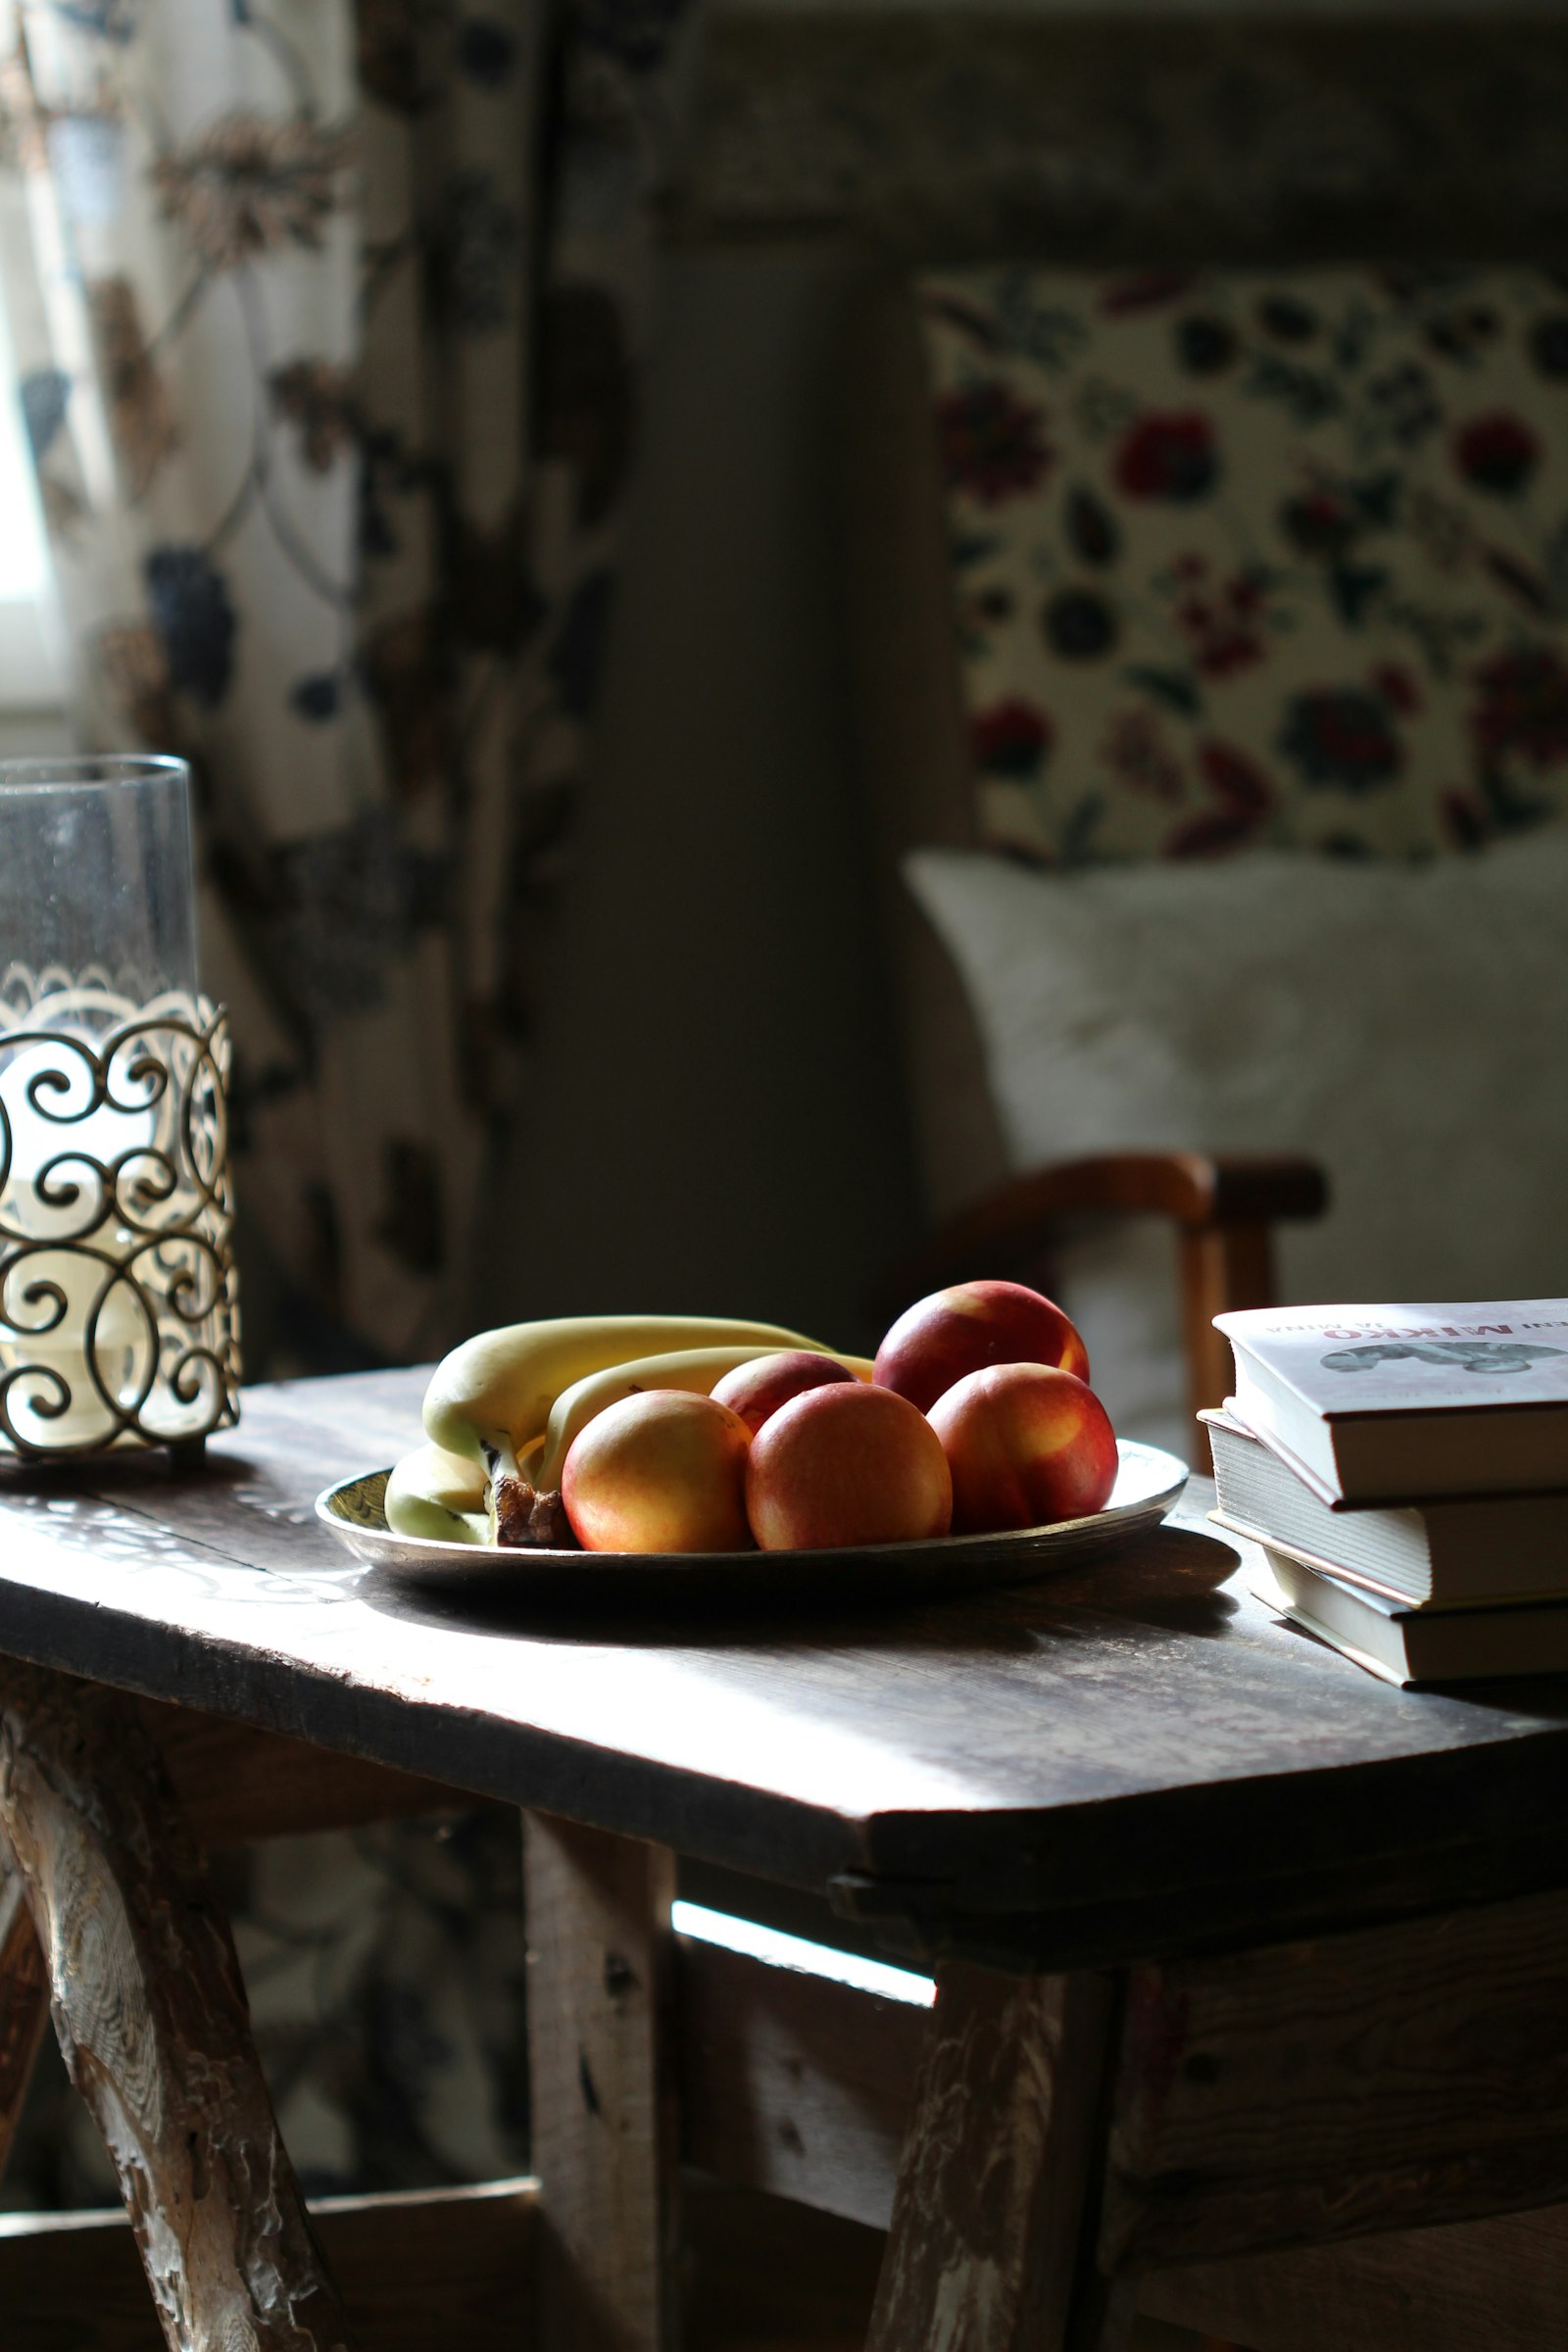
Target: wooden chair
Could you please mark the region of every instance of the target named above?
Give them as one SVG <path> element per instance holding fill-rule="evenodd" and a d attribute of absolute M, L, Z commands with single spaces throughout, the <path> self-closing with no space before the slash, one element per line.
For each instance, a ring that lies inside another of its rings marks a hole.
<path fill-rule="evenodd" d="M 900 880 L 900 860 L 909 849 L 978 847 L 975 790 L 955 636 L 943 513 L 936 479 L 931 413 L 912 309 L 903 283 L 891 282 L 867 298 L 846 347 L 842 430 L 847 624 L 853 650 L 860 773 L 870 818 L 875 901 L 904 1036 L 914 1141 L 935 1224 L 923 1247 L 886 1273 L 876 1303 L 888 1315 L 935 1287 L 977 1274 L 1041 1274 L 1049 1286 L 1052 1249 L 1067 1219 L 1160 1217 L 1172 1226 L 1191 1412 L 1220 1403 L 1230 1385 L 1229 1346 L 1211 1329 L 1216 1313 L 1276 1302 L 1275 1227 L 1323 1215 L 1330 1198 L 1323 1169 L 1295 1153 L 1242 1159 L 1138 1149 L 1008 1174 L 976 1021 L 950 959 Z M 1206 1468 L 1201 1431 L 1195 1427 L 1194 1453 Z"/>

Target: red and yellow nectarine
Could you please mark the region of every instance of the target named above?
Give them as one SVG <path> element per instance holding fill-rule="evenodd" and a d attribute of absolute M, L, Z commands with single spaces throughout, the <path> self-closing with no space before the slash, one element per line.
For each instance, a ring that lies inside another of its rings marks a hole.
<path fill-rule="evenodd" d="M 854 1381 L 815 1388 L 793 1398 L 768 1419 L 752 1443 L 746 1477 L 747 1512 L 755 1539 L 767 1551 L 917 1541 L 948 1533 L 953 1485 L 941 1444 L 926 1417 L 893 1391 Z"/>
<path fill-rule="evenodd" d="M 1109 1499 L 1117 1472 L 1117 1447 L 1109 1417 L 1092 1390 L 1073 1373 L 1040 1364 L 1012 1363 L 974 1370 L 956 1383 L 933 1406 L 928 1419 L 945 1451 L 954 1484 L 954 1532 L 984 1533 L 1047 1525 L 1100 1511 Z"/>
<path fill-rule="evenodd" d="M 681 1391 L 651 1390 L 613 1403 L 585 1425 L 573 1442 L 562 1470 L 562 1496 L 569 1524 L 583 1549 L 641 1553 L 725 1551 L 752 1547 L 745 1507 L 745 1479 L 751 1433 L 739 1416 L 708 1396 Z"/>
<path fill-rule="evenodd" d="M 1088 1381 L 1090 1359 L 1071 1319 L 1050 1299 L 1021 1284 L 982 1279 L 936 1292 L 902 1313 L 886 1333 L 875 1358 L 874 1382 L 900 1394 L 925 1412 L 964 1375 L 987 1366 L 1022 1362 L 1057 1367 Z"/>
<path fill-rule="evenodd" d="M 768 1418 L 795 1396 L 817 1387 L 856 1380 L 855 1372 L 831 1357 L 802 1349 L 779 1351 L 757 1357 L 724 1374 L 712 1389 L 711 1396 L 739 1414 L 754 1436 Z"/>

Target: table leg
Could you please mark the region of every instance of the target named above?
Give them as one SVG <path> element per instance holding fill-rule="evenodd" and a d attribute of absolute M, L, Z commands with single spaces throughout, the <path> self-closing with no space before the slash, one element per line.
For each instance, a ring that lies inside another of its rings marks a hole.
<path fill-rule="evenodd" d="M 23 1883 L 0 1849 L 0 2173 L 3 2177 L 31 2074 L 48 2021 L 48 1982 L 42 1954 L 26 1904 Z"/>
<path fill-rule="evenodd" d="M 905 2146 L 867 2352 L 1114 2352 L 1132 2323 L 1134 2288 L 1101 2279 L 1090 2251 L 1096 2196 L 1088 2191 L 1098 2169 L 1113 2003 L 1111 1981 L 1087 1974 L 1015 1979 L 961 1963 L 943 1969 Z"/>
<path fill-rule="evenodd" d="M 671 2352 L 676 2337 L 677 2145 L 671 2033 L 673 1857 L 668 1850 L 537 1814 L 524 1816 L 532 2165 L 539 2179 L 538 2352 Z"/>
<path fill-rule="evenodd" d="M 316 2248 L 251 2041 L 246 2000 L 229 1931 L 159 1758 L 127 1698 L 61 1675 L 6 1660 L 0 1667 L 0 1835 L 16 1867 L 47 1967 L 56 2027 L 71 2077 L 92 2111 L 118 2173 L 160 2323 L 172 2352 L 243 2344 L 252 2352 L 348 2352 L 352 2337 L 337 2295 Z"/>

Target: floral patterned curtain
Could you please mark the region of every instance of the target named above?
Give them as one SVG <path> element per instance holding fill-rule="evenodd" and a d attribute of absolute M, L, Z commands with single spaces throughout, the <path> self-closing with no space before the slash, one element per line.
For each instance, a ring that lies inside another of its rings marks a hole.
<path fill-rule="evenodd" d="M 574 795 L 610 586 L 611 544 L 629 452 L 634 366 L 646 322 L 652 223 L 679 114 L 694 0 L 0 0 L 0 261 L 85 741 L 178 751 L 196 765 L 201 825 L 205 984 L 233 1011 L 239 1201 L 279 1310 L 286 1356 L 427 1354 L 461 1329 L 485 1147 L 512 1095 L 526 1017 L 529 941 Z"/>

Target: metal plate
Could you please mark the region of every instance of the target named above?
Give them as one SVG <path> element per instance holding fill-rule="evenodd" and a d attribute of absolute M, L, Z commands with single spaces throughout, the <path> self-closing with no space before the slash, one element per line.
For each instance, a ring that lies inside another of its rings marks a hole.
<path fill-rule="evenodd" d="M 330 1488 L 316 1499 L 316 1516 L 362 1563 L 406 1577 L 475 1582 L 494 1592 L 502 1584 L 560 1594 L 614 1585 L 639 1591 L 722 1587 L 730 1595 L 778 1596 L 822 1591 L 967 1587 L 1022 1582 L 1083 1560 L 1158 1522 L 1180 1494 L 1190 1474 L 1187 1465 L 1168 1452 L 1136 1442 L 1120 1441 L 1118 1474 L 1109 1504 L 1099 1513 L 1042 1528 L 899 1544 L 801 1551 L 642 1554 L 539 1548 L 508 1549 L 404 1537 L 387 1529 L 383 1507 L 388 1469 L 365 1473 Z"/>

